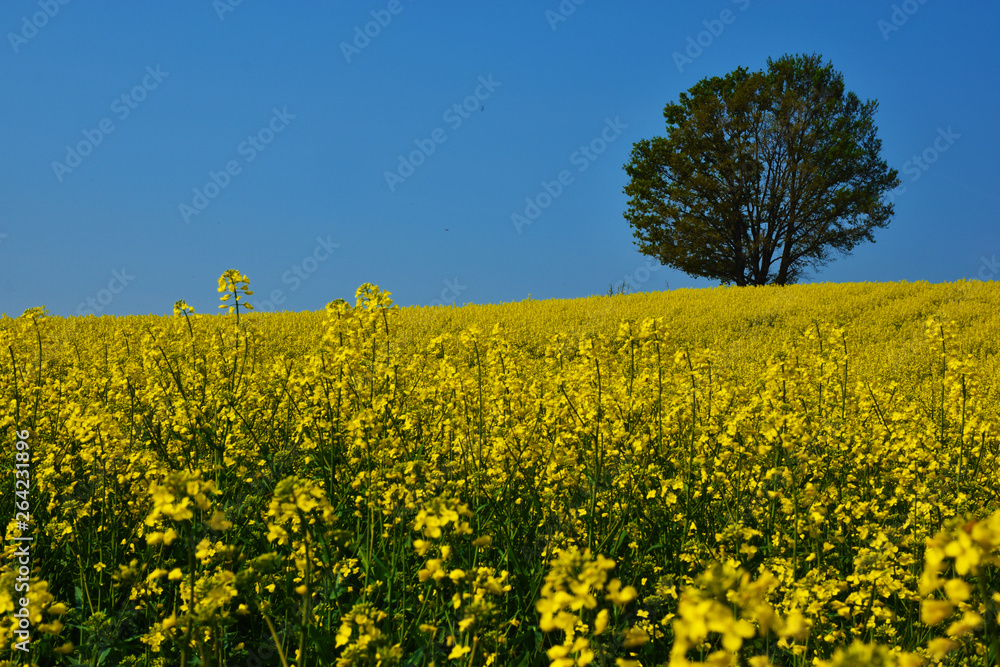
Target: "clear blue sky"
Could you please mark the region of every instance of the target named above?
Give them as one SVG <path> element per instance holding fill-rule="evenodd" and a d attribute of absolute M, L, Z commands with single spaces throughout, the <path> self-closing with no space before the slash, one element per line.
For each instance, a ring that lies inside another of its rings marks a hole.
<path fill-rule="evenodd" d="M 660 266 L 639 253 L 624 217 L 626 164 L 633 142 L 665 133 L 661 109 L 698 81 L 744 66 L 756 71 L 784 53 L 819 53 L 844 75 L 847 88 L 880 104 L 876 118 L 885 158 L 904 179 L 893 222 L 870 243 L 808 278 L 808 282 L 944 281 L 1000 276 L 1000 198 L 995 187 L 1000 140 L 997 128 L 1000 7 L 993 3 L 936 0 L 812 2 L 729 0 L 707 2 L 515 1 L 500 3 L 359 0 L 331 3 L 187 0 L 160 3 L 5 0 L 0 8 L 0 119 L 0 310 L 12 316 L 43 303 L 56 315 L 166 313 L 183 297 L 201 313 L 217 311 L 216 278 L 229 267 L 248 274 L 258 303 L 276 294 L 282 303 L 264 309 L 314 310 L 370 281 L 390 290 L 399 304 L 486 303 L 599 295 L 628 276 L 633 291 L 714 286 Z M 512 213 L 525 214 L 526 197 L 547 205 L 528 226 L 514 227 Z"/>

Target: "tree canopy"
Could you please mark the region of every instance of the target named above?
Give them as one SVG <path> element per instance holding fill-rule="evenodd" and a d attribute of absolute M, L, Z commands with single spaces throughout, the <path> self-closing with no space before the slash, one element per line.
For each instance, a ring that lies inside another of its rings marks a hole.
<path fill-rule="evenodd" d="M 873 120 L 877 101 L 861 101 L 855 93 L 845 91 L 843 76 L 816 54 L 767 59 L 767 71 L 751 72 L 741 67 L 723 77 L 705 78 L 665 107 L 666 136 L 635 142 L 626 171 L 631 180 L 623 191 L 631 197 L 625 213 L 642 252 L 688 274 L 738 285 L 793 284 L 809 266 L 814 270 L 828 263 L 834 250 L 846 255 L 863 241 L 874 242 L 873 230 L 887 226 L 894 209 L 883 197 L 900 184 L 897 173 L 880 157 L 881 143 Z"/>

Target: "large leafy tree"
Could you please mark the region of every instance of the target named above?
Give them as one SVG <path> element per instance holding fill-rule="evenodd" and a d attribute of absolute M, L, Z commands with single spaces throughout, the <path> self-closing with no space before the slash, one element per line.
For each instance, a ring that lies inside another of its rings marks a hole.
<path fill-rule="evenodd" d="M 899 185 L 897 173 L 880 158 L 881 145 L 873 119 L 877 101 L 861 102 L 853 92 L 845 92 L 843 76 L 815 54 L 768 59 L 766 71 L 751 72 L 741 67 L 723 77 L 705 78 L 665 107 L 666 136 L 637 141 L 625 169 L 631 180 L 623 191 L 631 197 L 625 213 L 642 252 L 686 273 L 738 285 L 791 284 L 801 277 L 808 266 L 815 270 L 829 261 L 834 250 L 846 254 L 863 241 L 874 242 L 873 230 L 887 226 L 894 209 L 882 199 L 886 193 Z"/>

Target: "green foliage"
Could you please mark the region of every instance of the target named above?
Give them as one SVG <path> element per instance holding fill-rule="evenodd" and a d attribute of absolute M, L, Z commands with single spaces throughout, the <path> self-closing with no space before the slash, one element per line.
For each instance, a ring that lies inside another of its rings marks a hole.
<path fill-rule="evenodd" d="M 885 194 L 899 184 L 897 173 L 880 158 L 881 145 L 873 119 L 877 101 L 862 102 L 853 92 L 846 92 L 842 75 L 814 54 L 769 59 L 767 71 L 750 72 L 740 67 L 723 77 L 705 78 L 664 108 L 667 136 L 637 141 L 625 169 L 631 179 L 624 191 L 631 199 L 624 215 L 634 229 L 640 251 L 686 273 L 737 285 L 790 284 L 799 279 L 808 265 L 816 269 L 829 261 L 833 250 L 846 254 L 863 241 L 874 242 L 873 230 L 887 226 L 894 207 L 882 201 Z"/>
<path fill-rule="evenodd" d="M 631 285 L 623 280 L 619 285 L 609 284 L 608 290 L 606 294 L 608 296 L 623 295 L 631 293 Z"/>

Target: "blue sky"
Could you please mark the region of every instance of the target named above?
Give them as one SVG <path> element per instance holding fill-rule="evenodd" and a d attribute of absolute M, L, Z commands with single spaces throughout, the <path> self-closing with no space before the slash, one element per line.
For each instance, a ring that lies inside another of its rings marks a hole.
<path fill-rule="evenodd" d="M 784 53 L 819 53 L 843 74 L 848 89 L 880 103 L 876 119 L 885 159 L 903 178 L 893 222 L 870 243 L 807 278 L 807 282 L 991 279 L 1000 273 L 1000 196 L 993 186 L 999 152 L 997 4 L 939 0 L 807 2 L 720 0 L 709 2 L 618 2 L 587 0 L 489 3 L 383 0 L 328 3 L 190 0 L 156 3 L 6 0 L 0 8 L 0 110 L 0 310 L 12 316 L 44 303 L 54 315 L 167 313 L 183 297 L 200 312 L 216 312 L 218 275 L 230 267 L 247 274 L 263 310 L 317 310 L 338 296 L 349 300 L 364 281 L 381 285 L 401 304 L 488 303 L 601 294 L 627 278 L 634 292 L 716 285 L 661 266 L 638 252 L 625 218 L 624 169 L 634 141 L 664 134 L 663 107 L 702 78 L 724 74 L 742 65 L 756 71 Z M 532 202 L 543 205 L 529 226 L 513 224 Z"/>

